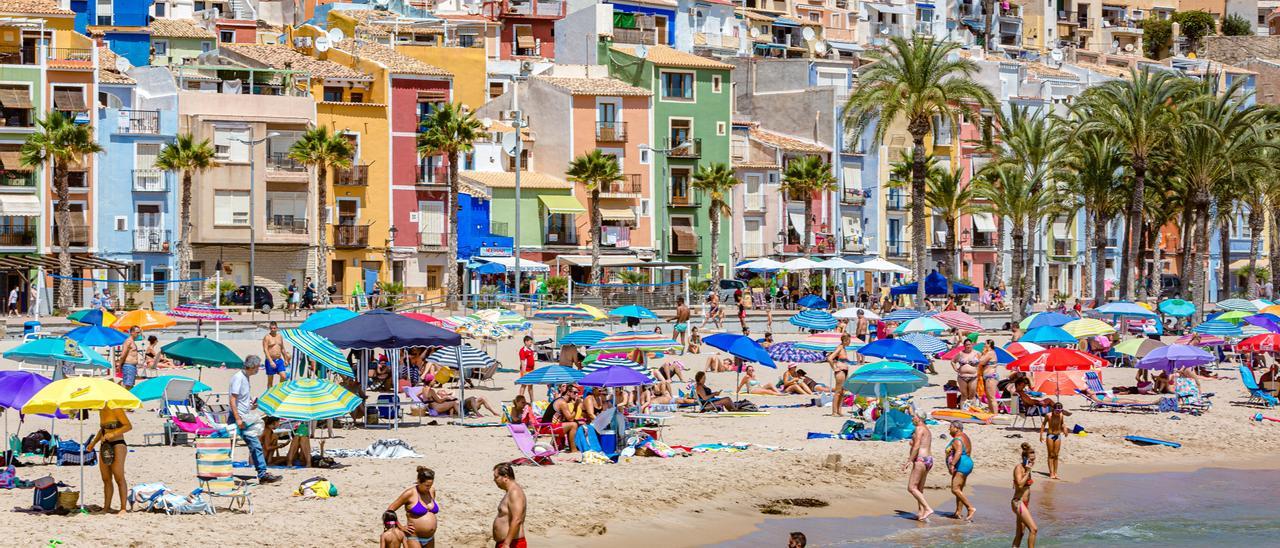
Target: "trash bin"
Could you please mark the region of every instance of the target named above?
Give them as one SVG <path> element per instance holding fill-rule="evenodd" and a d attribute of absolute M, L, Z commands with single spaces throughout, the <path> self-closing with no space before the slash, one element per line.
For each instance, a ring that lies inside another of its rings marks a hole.
<path fill-rule="evenodd" d="M 40 332 L 41 324 L 39 321 L 28 321 L 23 323 L 23 333 L 24 337 L 28 335 L 35 334 Z"/>

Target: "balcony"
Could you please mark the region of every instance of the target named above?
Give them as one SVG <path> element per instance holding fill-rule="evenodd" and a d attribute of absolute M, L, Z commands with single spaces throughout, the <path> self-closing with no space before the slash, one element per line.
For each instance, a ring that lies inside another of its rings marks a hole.
<path fill-rule="evenodd" d="M 682 239 L 674 230 L 671 235 L 672 246 L 669 254 L 675 256 L 683 256 L 688 257 L 701 255 L 701 243 L 702 239 L 701 236 L 687 236 Z"/>
<path fill-rule="evenodd" d="M 1052 257 L 1058 260 L 1070 260 L 1073 254 L 1070 240 L 1054 240 L 1052 252 Z"/>
<path fill-rule="evenodd" d="M 543 236 L 543 244 L 547 246 L 570 246 L 575 247 L 579 245 L 579 240 L 575 230 L 571 228 L 561 228 L 563 229 L 547 230 Z"/>
<path fill-rule="evenodd" d="M 771 250 L 769 244 L 754 242 L 741 244 L 742 257 L 747 258 L 755 258 L 767 256 Z"/>
<path fill-rule="evenodd" d="M 307 166 L 290 157 L 288 152 L 272 152 L 267 155 L 267 166 L 268 170 L 278 171 L 297 172 L 306 173 Z"/>
<path fill-rule="evenodd" d="M 0 192 L 25 192 L 34 191 L 37 185 L 36 178 L 33 172 L 25 171 L 0 171 Z"/>
<path fill-rule="evenodd" d="M 353 165 L 347 168 L 341 168 L 336 171 L 335 185 L 350 186 L 368 186 L 368 165 Z"/>
<path fill-rule="evenodd" d="M 562 18 L 565 13 L 565 0 L 506 0 L 501 3 L 501 15 L 508 17 L 539 18 Z"/>
<path fill-rule="evenodd" d="M 369 225 L 341 224 L 333 225 L 334 231 L 334 244 L 336 248 L 363 248 L 368 246 L 369 235 Z"/>
<path fill-rule="evenodd" d="M 743 211 L 746 213 L 763 213 L 767 211 L 767 201 L 766 196 L 761 193 L 745 193 L 743 200 Z"/>
<path fill-rule="evenodd" d="M 736 50 L 740 48 L 741 42 L 741 38 L 737 36 L 715 33 L 698 32 L 694 34 L 694 47 L 701 47 L 732 50 Z"/>
<path fill-rule="evenodd" d="M 0 217 L 0 247 L 30 247 L 36 245 L 36 226 L 23 217 Z"/>
<path fill-rule="evenodd" d="M 905 195 L 898 193 L 890 193 L 886 200 L 885 206 L 887 210 L 905 210 L 907 207 L 908 201 Z"/>
<path fill-rule="evenodd" d="M 994 249 L 998 240 L 996 232 L 974 232 L 972 238 L 971 247 L 975 249 Z"/>
<path fill-rule="evenodd" d="M 656 32 L 651 29 L 646 30 L 639 29 L 612 28 L 614 43 L 621 44 L 656 45 Z"/>
<path fill-rule="evenodd" d="M 669 151 L 666 156 L 669 158 L 683 158 L 696 159 L 701 157 L 701 138 L 674 138 L 668 137 L 664 139 L 663 148 Z"/>
<path fill-rule="evenodd" d="M 155 135 L 160 133 L 160 115 L 159 111 L 146 110 L 135 110 L 123 109 L 119 111 L 119 123 L 117 133 L 124 134 Z"/>
<path fill-rule="evenodd" d="M 866 200 L 865 196 L 860 188 L 844 188 L 841 194 L 841 203 L 854 206 L 864 206 Z"/>
<path fill-rule="evenodd" d="M 859 240 L 857 236 L 851 236 L 846 238 L 846 242 L 844 248 L 846 252 L 859 254 L 867 252 L 867 245 Z"/>
<path fill-rule="evenodd" d="M 89 235 L 90 231 L 88 225 L 69 225 L 66 229 L 70 247 L 88 247 Z M 60 232 L 63 228 L 56 225 L 53 227 L 51 245 L 56 248 L 61 246 Z"/>
<path fill-rule="evenodd" d="M 88 48 L 46 48 L 47 52 L 47 57 L 51 64 L 70 65 L 91 65 L 93 60 L 93 50 Z"/>
<path fill-rule="evenodd" d="M 159 253 L 169 253 L 171 245 L 171 231 L 158 227 L 136 227 L 134 230 L 134 252 Z"/>
<path fill-rule="evenodd" d="M 442 166 L 418 165 L 416 173 L 416 184 L 420 186 L 448 186 L 448 167 Z"/>
<path fill-rule="evenodd" d="M 41 62 L 37 55 L 35 47 L 33 43 L 30 47 L 26 47 L 12 46 L 0 47 L 0 64 L 11 65 L 37 65 Z"/>
<path fill-rule="evenodd" d="M 268 220 L 266 229 L 268 233 L 275 234 L 308 234 L 308 226 L 307 219 L 303 218 L 296 218 L 290 215 L 268 215 Z"/>
<path fill-rule="evenodd" d="M 1078 25 L 1081 17 L 1079 13 L 1074 11 L 1070 11 L 1058 10 L 1057 22 L 1061 24 Z"/>
<path fill-rule="evenodd" d="M 67 174 L 67 186 L 72 191 L 84 191 L 88 189 L 88 175 L 86 171 L 69 171 Z"/>
<path fill-rule="evenodd" d="M 900 241 L 890 241 L 886 246 L 886 255 L 890 257 L 910 257 L 910 247 L 906 242 Z"/>
<path fill-rule="evenodd" d="M 600 189 L 600 196 L 603 198 L 638 198 L 642 196 L 641 174 L 624 174 L 622 181 L 615 181 Z"/>
<path fill-rule="evenodd" d="M 165 192 L 168 190 L 164 171 L 159 169 L 151 168 L 147 169 L 135 169 L 132 171 L 133 175 L 133 191 L 138 192 Z"/>
<path fill-rule="evenodd" d="M 448 235 L 441 232 L 423 231 L 419 233 L 419 243 L 418 247 L 420 251 L 425 251 L 438 252 L 447 250 L 448 244 Z"/>
<path fill-rule="evenodd" d="M 697 191 L 692 191 L 685 189 L 682 194 L 672 193 L 669 197 L 667 206 L 671 207 L 701 207 L 701 193 Z"/>
<path fill-rule="evenodd" d="M 627 141 L 627 122 L 603 121 L 596 123 L 596 140 L 600 142 L 622 143 Z"/>

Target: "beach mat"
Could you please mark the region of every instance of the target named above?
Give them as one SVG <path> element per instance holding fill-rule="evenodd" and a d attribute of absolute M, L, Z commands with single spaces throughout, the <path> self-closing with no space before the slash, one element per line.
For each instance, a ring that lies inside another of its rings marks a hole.
<path fill-rule="evenodd" d="M 755 412 L 723 412 L 701 413 L 683 413 L 684 416 L 689 417 L 705 417 L 710 418 L 733 417 L 749 417 L 770 415 L 770 413 L 766 411 L 757 411 Z"/>

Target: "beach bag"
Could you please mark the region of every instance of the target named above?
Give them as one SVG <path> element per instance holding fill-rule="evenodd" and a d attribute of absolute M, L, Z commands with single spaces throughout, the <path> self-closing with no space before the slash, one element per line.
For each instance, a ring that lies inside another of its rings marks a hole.
<path fill-rule="evenodd" d="M 324 499 L 338 496 L 338 490 L 330 481 L 323 477 L 313 477 L 301 482 L 297 490 L 292 494 L 295 496 L 301 496 L 305 498 L 317 498 Z"/>
<path fill-rule="evenodd" d="M 749 400 L 743 399 L 734 403 L 734 411 L 741 412 L 758 412 L 759 410 L 758 406 Z"/>
<path fill-rule="evenodd" d="M 33 507 L 40 511 L 49 512 L 56 510 L 58 501 L 58 490 L 55 480 L 50 476 L 46 476 L 35 480 L 33 487 Z"/>
<path fill-rule="evenodd" d="M 46 457 L 52 454 L 50 443 L 53 438 L 51 434 L 45 430 L 38 430 L 23 437 L 21 443 L 21 452 L 24 454 L 34 454 Z"/>
<path fill-rule="evenodd" d="M 70 490 L 57 492 L 57 508 L 68 511 L 73 511 L 77 509 L 78 505 L 78 501 L 80 494 L 78 491 L 68 491 Z"/>

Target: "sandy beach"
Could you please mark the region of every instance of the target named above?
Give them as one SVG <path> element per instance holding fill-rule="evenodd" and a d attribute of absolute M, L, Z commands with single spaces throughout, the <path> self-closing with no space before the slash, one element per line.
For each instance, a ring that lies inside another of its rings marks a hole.
<path fill-rule="evenodd" d="M 847 517 L 915 508 L 903 489 L 907 444 L 806 439 L 806 432 L 836 432 L 845 420 L 812 408 L 770 409 L 769 416 L 729 418 L 675 416 L 663 430 L 662 440 L 673 445 L 744 442 L 755 445 L 745 452 L 698 454 L 670 459 L 634 458 L 615 465 L 576 464 L 577 454 L 560 455 L 555 466 L 517 468 L 517 478 L 529 495 L 527 531 L 531 544 L 561 546 L 694 546 L 736 538 L 766 517 L 759 508 L 773 499 L 807 497 L 830 503 L 807 514 Z M 492 481 L 491 466 L 520 456 L 505 429 L 456 427 L 442 424 L 385 429 L 335 430 L 326 448 L 362 449 L 381 437 L 405 439 L 423 457 L 394 460 L 339 459 L 344 468 L 331 470 L 272 470 L 284 476 L 283 483 L 254 488 L 254 514 L 221 510 L 214 516 L 169 516 L 158 514 L 40 516 L 8 511 L 0 513 L 0 522 L 14 546 L 44 545 L 53 538 L 68 546 L 167 546 L 211 543 L 224 546 L 276 545 L 353 546 L 374 544 L 381 530 L 380 513 L 412 481 L 416 465 L 434 468 L 440 506 L 437 546 L 491 546 L 487 539 L 500 492 Z M 1205 390 L 1216 393 L 1214 408 L 1204 415 L 1136 414 L 1083 411 L 1080 396 L 1063 396 L 1071 424 L 1081 424 L 1090 434 L 1067 438 L 1063 459 L 1064 482 L 1114 470 L 1147 471 L 1241 465 L 1280 442 L 1280 425 L 1250 420 L 1259 409 L 1238 405 L 1245 393 L 1233 369 L 1221 369 L 1222 379 L 1206 381 Z M 141 446 L 143 433 L 162 430 L 152 404 L 133 413 L 127 469 L 129 483 L 160 481 L 180 492 L 196 488 L 192 447 Z M 994 425 L 969 427 L 976 467 L 970 483 L 1006 487 L 1020 442 L 1038 443 L 1035 431 Z M 299 482 L 316 474 L 331 479 L 341 494 L 330 500 L 304 500 L 290 495 Z M 928 409 L 943 405 L 941 384 L 955 375 L 941 362 L 931 384 L 914 395 L 917 405 Z M 49 474 L 73 486 L 79 484 L 79 468 L 42 465 L 17 469 L 24 480 Z M 497 387 L 468 390 L 496 405 L 515 396 L 514 374 L 498 374 Z M 946 469 L 938 466 L 929 477 L 929 500 L 941 509 L 951 508 Z M 85 501 L 100 506 L 103 488 L 96 467 L 86 470 Z M 1183 448 L 1138 447 L 1121 439 L 1130 434 L 1176 440 Z M 0 508 L 25 507 L 31 503 L 31 490 L 0 491 Z M 231 371 L 204 370 L 202 379 L 218 392 L 225 391 Z M 1132 384 L 1133 369 L 1102 370 L 1106 384 Z M 515 364 L 516 340 L 499 343 L 496 355 L 508 368 Z M 775 405 L 807 401 L 801 397 L 747 396 L 759 405 Z M 261 352 L 258 340 L 225 341 L 241 355 Z M 731 391 L 734 373 L 711 373 L 711 387 Z M 679 357 L 692 372 L 703 367 L 705 355 Z M 830 378 L 824 363 L 804 366 L 819 381 Z M 24 432 L 49 427 L 48 419 L 32 418 L 22 427 Z M 1008 515 L 993 507 L 977 520 L 1007 520 Z M 787 326 L 774 336 L 779 341 L 798 339 L 793 327 Z M 761 381 L 773 382 L 780 371 L 759 370 Z M 255 394 L 266 388 L 262 373 L 252 378 Z M 75 422 L 59 423 L 58 432 L 78 432 Z M 4 414 L 10 430 L 18 428 L 16 413 Z M 196 376 L 198 371 L 181 369 L 165 373 Z M 244 461 L 247 452 L 239 447 L 235 459 Z M 931 427 L 935 436 L 946 432 L 942 425 Z M 5 341 L 0 348 L 9 349 L 17 342 Z"/>

